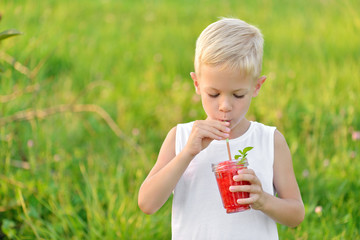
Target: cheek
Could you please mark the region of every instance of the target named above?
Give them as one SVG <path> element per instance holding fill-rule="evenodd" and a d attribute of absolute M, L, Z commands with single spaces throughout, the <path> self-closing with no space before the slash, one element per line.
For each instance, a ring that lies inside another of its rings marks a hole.
<path fill-rule="evenodd" d="M 216 110 L 217 104 L 216 100 L 210 99 L 207 97 L 202 97 L 201 100 L 202 100 L 202 104 L 203 108 L 208 115 L 212 112 Z"/>
<path fill-rule="evenodd" d="M 243 100 L 245 101 L 239 102 L 239 103 L 235 105 L 237 110 L 236 110 L 239 114 L 243 115 L 246 114 L 246 113 L 249 109 L 251 101 L 252 98 L 250 97 L 246 99 Z"/>

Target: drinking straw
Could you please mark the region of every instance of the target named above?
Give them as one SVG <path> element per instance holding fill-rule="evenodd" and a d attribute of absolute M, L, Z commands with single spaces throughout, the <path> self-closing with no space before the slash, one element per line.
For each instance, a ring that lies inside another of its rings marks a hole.
<path fill-rule="evenodd" d="M 230 162 L 232 159 L 230 149 L 229 140 L 227 137 L 226 141 L 227 147 L 229 158 Z"/>

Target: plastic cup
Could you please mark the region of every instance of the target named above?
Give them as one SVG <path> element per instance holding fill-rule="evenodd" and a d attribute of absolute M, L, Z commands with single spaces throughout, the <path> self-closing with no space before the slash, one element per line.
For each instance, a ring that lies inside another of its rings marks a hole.
<path fill-rule="evenodd" d="M 227 160 L 229 161 L 224 161 L 217 164 L 212 164 L 212 169 L 215 175 L 222 200 L 224 208 L 226 209 L 226 213 L 232 213 L 244 211 L 250 209 L 250 206 L 247 204 L 238 204 L 236 200 L 243 198 L 249 198 L 249 192 L 230 192 L 229 187 L 237 185 L 250 185 L 249 181 L 234 181 L 233 178 L 236 175 L 238 175 L 238 170 L 247 168 L 248 162 L 246 160 L 244 164 L 238 164 L 238 160 Z"/>

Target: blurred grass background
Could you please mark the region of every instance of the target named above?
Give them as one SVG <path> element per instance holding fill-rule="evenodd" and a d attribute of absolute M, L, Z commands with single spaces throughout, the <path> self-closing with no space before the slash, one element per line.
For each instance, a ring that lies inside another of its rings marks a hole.
<path fill-rule="evenodd" d="M 305 221 L 295 229 L 279 226 L 280 239 L 360 239 L 359 179 L 360 165 L 360 108 L 359 103 L 360 77 L 360 2 L 356 0 L 337 1 L 333 0 L 309 1 L 260 0 L 250 1 L 223 0 L 175 1 L 56 0 L 46 1 L 2 0 L 0 4 L 0 32 L 12 28 L 18 29 L 23 35 L 1 41 L 0 49 L 0 239 L 171 239 L 170 221 L 171 200 L 156 215 L 146 216 L 137 208 L 137 193 L 140 185 L 156 160 L 157 153 L 166 134 L 175 124 L 205 117 L 198 98 L 195 94 L 189 72 L 193 71 L 193 57 L 196 38 L 205 27 L 222 16 L 238 17 L 261 28 L 265 39 L 263 73 L 269 77 L 259 96 L 255 99 L 248 115 L 249 119 L 276 126 L 286 137 L 292 152 L 296 176 L 301 189 L 306 211 Z"/>

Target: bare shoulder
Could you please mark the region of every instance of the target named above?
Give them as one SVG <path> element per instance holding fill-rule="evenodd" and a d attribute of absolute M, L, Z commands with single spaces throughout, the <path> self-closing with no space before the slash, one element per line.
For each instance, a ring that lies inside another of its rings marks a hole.
<path fill-rule="evenodd" d="M 175 125 L 168 133 L 160 149 L 157 160 L 154 166 L 150 172 L 149 175 L 150 176 L 156 173 L 160 170 L 172 160 L 176 155 L 175 149 L 176 135 L 176 127 Z"/>
<path fill-rule="evenodd" d="M 284 136 L 277 130 L 276 129 L 274 136 L 274 180 L 287 178 L 289 174 L 292 174 L 293 170 L 291 153 L 290 152 L 288 145 Z"/>
<path fill-rule="evenodd" d="M 291 156 L 290 150 L 286 140 L 284 136 L 280 131 L 276 130 L 275 129 L 274 138 L 274 148 L 275 164 L 277 160 L 278 161 L 292 161 Z"/>
<path fill-rule="evenodd" d="M 176 134 L 176 132 L 177 126 L 176 128 L 176 126 L 172 128 L 167 135 L 161 147 L 158 158 L 158 161 L 163 159 L 164 157 L 166 161 L 167 162 L 173 158 L 174 158 L 176 154 L 175 153 Z"/>
<path fill-rule="evenodd" d="M 299 192 L 294 172 L 291 153 L 285 138 L 277 129 L 274 137 L 274 168 L 274 184 L 277 191 L 280 197 L 285 198 L 299 198 Z"/>
<path fill-rule="evenodd" d="M 278 148 L 279 148 L 283 147 L 288 148 L 288 145 L 284 136 L 281 132 L 276 129 L 274 135 L 274 141 L 275 149 Z"/>
<path fill-rule="evenodd" d="M 172 128 L 168 133 L 164 141 L 163 146 L 166 142 L 167 145 L 168 143 L 172 145 L 172 151 L 173 149 L 175 153 L 175 148 L 176 134 L 177 128 L 176 126 Z"/>

